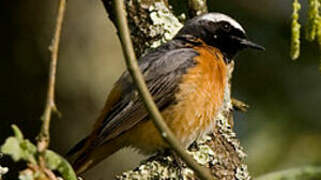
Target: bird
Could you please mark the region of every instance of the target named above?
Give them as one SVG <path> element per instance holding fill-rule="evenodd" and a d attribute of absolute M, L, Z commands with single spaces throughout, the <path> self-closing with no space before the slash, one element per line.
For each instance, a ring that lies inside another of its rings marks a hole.
<path fill-rule="evenodd" d="M 139 67 L 144 77 L 147 86 L 166 123 L 183 147 L 187 148 L 196 140 L 214 129 L 215 117 L 223 107 L 225 89 L 228 85 L 227 75 L 228 71 L 227 66 L 241 50 L 248 48 L 263 50 L 265 48 L 249 40 L 243 27 L 235 20 L 226 14 L 215 12 L 211 12 L 189 19 L 171 40 L 138 59 Z M 107 98 L 106 102 L 101 113 L 97 119 L 90 134 L 73 147 L 66 155 L 73 158 L 72 165 L 78 175 L 83 173 L 122 148 L 131 147 L 146 155 L 164 151 L 170 148 L 163 139 L 151 120 L 142 100 L 128 71 L 125 71 L 115 83 Z"/>

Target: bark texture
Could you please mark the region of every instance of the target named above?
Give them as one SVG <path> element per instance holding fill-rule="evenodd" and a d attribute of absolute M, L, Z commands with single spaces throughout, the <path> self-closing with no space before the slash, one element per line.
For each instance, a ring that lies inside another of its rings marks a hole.
<path fill-rule="evenodd" d="M 200 0 L 186 1 L 188 7 L 186 10 L 176 9 L 178 1 L 173 0 L 169 1 L 165 0 L 125 0 L 129 26 L 131 30 L 131 35 L 135 49 L 137 58 L 146 53 L 151 48 L 156 48 L 161 44 L 171 39 L 177 32 L 183 26 L 181 22 L 187 17 L 194 15 L 207 12 L 206 0 Z M 231 93 L 231 82 L 225 91 L 225 101 L 224 106 L 219 114 L 216 118 L 215 131 L 204 138 L 199 140 L 190 147 L 189 153 L 201 164 L 210 168 L 212 173 L 217 179 L 230 180 L 238 179 L 242 180 L 246 180 L 250 179 L 246 164 L 243 162 L 246 156 L 233 130 L 233 123 Z M 171 156 L 162 156 L 158 155 L 146 161 L 142 162 L 140 166 L 133 170 L 127 171 L 116 177 L 116 179 L 126 180 L 141 179 L 177 179 L 178 176 L 182 176 L 183 179 L 197 179 L 189 168 L 184 168 L 180 171 Z M 104 0 L 103 2 L 111 21 L 115 22 L 112 2 L 108 0 Z M 233 61 L 229 66 L 229 71 L 227 75 L 231 80 L 234 65 Z"/>

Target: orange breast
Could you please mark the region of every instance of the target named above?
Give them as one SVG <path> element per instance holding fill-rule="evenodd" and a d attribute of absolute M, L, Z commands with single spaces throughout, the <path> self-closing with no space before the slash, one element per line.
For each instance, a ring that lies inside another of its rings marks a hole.
<path fill-rule="evenodd" d="M 227 69 L 222 55 L 218 49 L 203 46 L 194 48 L 201 54 L 194 59 L 198 62 L 194 67 L 189 69 L 183 77 L 179 86 L 179 90 L 175 95 L 177 103 L 169 107 L 162 112 L 164 118 L 170 128 L 183 145 L 187 146 L 199 137 L 210 131 L 214 128 L 214 117 L 219 111 L 223 104 L 224 98 L 224 90 L 227 83 Z M 139 148 L 144 152 L 152 152 L 166 146 L 166 143 L 162 139 L 157 130 L 153 125 L 151 121 L 147 121 L 139 124 L 128 135 L 132 137 L 129 144 Z"/>
<path fill-rule="evenodd" d="M 163 114 L 168 124 L 183 144 L 188 145 L 194 141 L 198 137 L 203 135 L 213 129 L 214 125 L 214 117 L 223 105 L 224 97 L 224 90 L 227 83 L 226 77 L 227 71 L 222 54 L 216 48 L 202 47 L 197 47 L 196 49 L 201 55 L 195 58 L 198 63 L 198 65 L 193 68 L 189 69 L 187 73 L 183 77 L 182 82 L 179 87 L 180 89 L 176 96 L 178 103 L 166 110 Z"/>

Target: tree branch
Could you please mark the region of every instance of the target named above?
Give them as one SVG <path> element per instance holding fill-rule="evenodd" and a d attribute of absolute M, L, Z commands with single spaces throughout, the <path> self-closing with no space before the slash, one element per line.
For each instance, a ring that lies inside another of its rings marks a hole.
<path fill-rule="evenodd" d="M 38 151 L 42 154 L 44 153 L 47 148 L 49 144 L 50 136 L 49 132 L 51 116 L 52 112 L 56 112 L 59 113 L 55 104 L 54 98 L 55 92 L 55 85 L 56 69 L 58 56 L 59 44 L 62 26 L 65 12 L 66 0 L 59 0 L 58 10 L 58 14 L 56 20 L 56 26 L 54 36 L 52 40 L 52 44 L 48 47 L 51 52 L 51 61 L 49 69 L 49 77 L 46 104 L 44 112 L 41 118 L 43 122 L 42 121 L 42 125 L 40 133 L 38 137 Z"/>
<path fill-rule="evenodd" d="M 211 175 L 207 169 L 198 165 L 196 161 L 188 154 L 186 153 L 184 148 L 180 144 L 168 127 L 162 117 L 145 83 L 144 78 L 139 68 L 133 48 L 132 44 L 125 14 L 124 10 L 125 10 L 123 2 L 124 1 L 114 0 L 115 10 L 118 28 L 119 28 L 119 36 L 121 41 L 122 47 L 125 57 L 127 68 L 133 78 L 136 85 L 142 97 L 147 110 L 149 113 L 155 125 L 159 131 L 163 138 L 180 157 L 185 161 L 188 166 L 192 168 L 197 175 L 202 179 L 207 180 L 213 179 Z"/>

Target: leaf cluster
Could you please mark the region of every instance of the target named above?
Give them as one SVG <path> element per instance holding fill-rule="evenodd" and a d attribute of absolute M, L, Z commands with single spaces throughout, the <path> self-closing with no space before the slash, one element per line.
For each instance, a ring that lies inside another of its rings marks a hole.
<path fill-rule="evenodd" d="M 0 152 L 11 157 L 15 162 L 19 161 L 23 161 L 27 162 L 30 171 L 21 171 L 19 178 L 20 180 L 33 179 L 49 179 L 45 178 L 46 174 L 41 167 L 39 159 L 39 154 L 37 150 L 36 146 L 27 139 L 25 139 L 22 133 L 17 126 L 13 125 L 12 127 L 14 132 L 14 136 L 8 137 L 5 142 L 1 147 Z M 44 153 L 44 159 L 46 167 L 47 168 L 52 171 L 58 171 L 65 180 L 77 180 L 77 177 L 74 172 L 70 164 L 64 158 L 53 151 L 47 149 Z"/>

